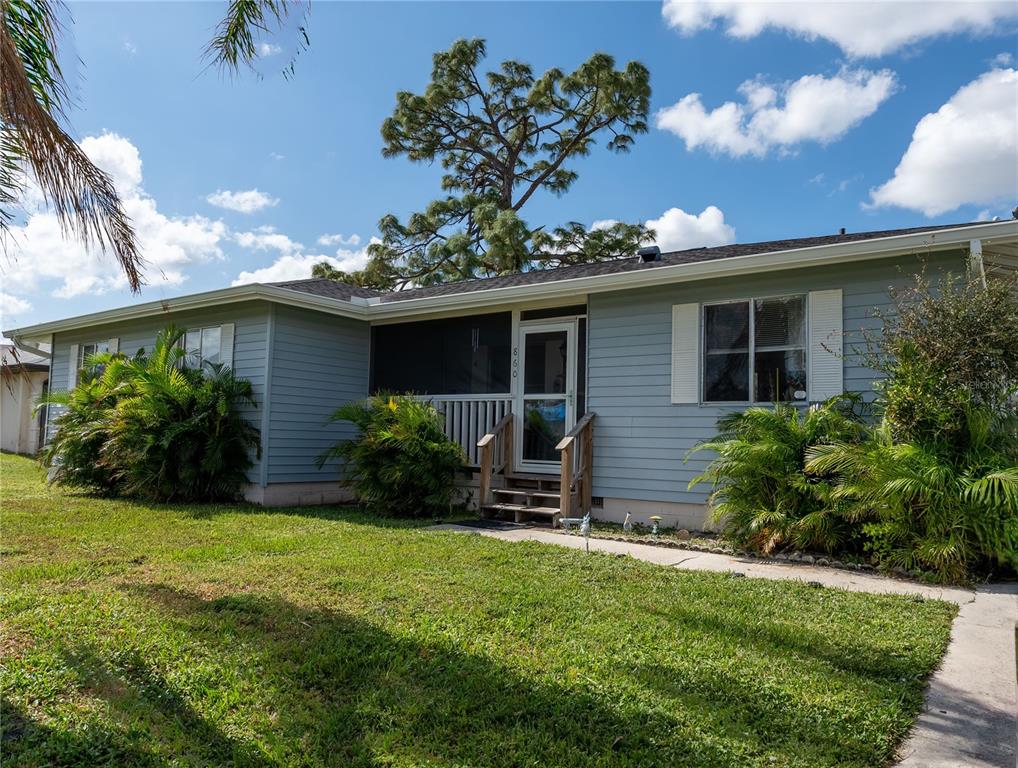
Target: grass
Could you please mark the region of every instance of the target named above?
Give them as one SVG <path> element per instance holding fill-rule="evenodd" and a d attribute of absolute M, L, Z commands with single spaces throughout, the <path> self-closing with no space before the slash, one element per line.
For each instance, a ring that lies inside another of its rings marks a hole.
<path fill-rule="evenodd" d="M 3 765 L 537 766 L 879 766 L 887 764 L 921 706 L 922 688 L 946 647 L 955 606 L 712 574 L 685 573 L 634 561 L 533 544 L 510 544 L 479 536 L 440 532 L 342 509 L 261 510 L 247 506 L 159 506 L 67 494 L 45 487 L 41 471 L 27 459 L 1 456 L 2 584 L 0 683 L 3 693 Z"/>

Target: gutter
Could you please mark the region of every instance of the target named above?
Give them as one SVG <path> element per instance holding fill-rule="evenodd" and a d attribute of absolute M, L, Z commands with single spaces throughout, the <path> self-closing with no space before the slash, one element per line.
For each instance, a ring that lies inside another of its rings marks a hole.
<path fill-rule="evenodd" d="M 238 286 L 136 305 L 3 332 L 21 348 L 29 349 L 24 340 L 77 328 L 125 321 L 154 315 L 252 300 L 265 300 L 364 321 L 412 316 L 435 312 L 614 291 L 802 267 L 851 262 L 969 247 L 972 241 L 981 240 L 983 245 L 1018 240 L 1018 219 L 903 235 L 725 258 L 688 264 L 677 264 L 603 275 L 598 275 L 388 302 L 358 297 L 342 300 L 264 284 Z"/>
<path fill-rule="evenodd" d="M 984 243 L 1018 239 L 1018 219 L 959 228 L 789 250 L 732 257 L 717 260 L 646 268 L 620 273 L 598 275 L 415 299 L 374 303 L 371 307 L 372 320 L 428 312 L 487 305 L 523 299 L 536 299 L 613 291 L 795 268 L 887 258 L 909 254 L 967 248 L 972 240 L 979 239 Z"/>

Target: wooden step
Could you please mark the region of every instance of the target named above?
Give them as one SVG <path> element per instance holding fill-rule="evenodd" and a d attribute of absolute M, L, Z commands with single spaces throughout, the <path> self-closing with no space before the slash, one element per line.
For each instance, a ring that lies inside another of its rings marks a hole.
<path fill-rule="evenodd" d="M 556 499 L 560 498 L 559 492 L 555 491 L 545 491 L 536 489 L 524 488 L 500 488 L 498 489 L 492 489 L 492 493 L 496 495 L 509 496 L 523 496 Z"/>
<path fill-rule="evenodd" d="M 549 481 L 559 482 L 559 474 L 548 473 L 508 472 L 504 476 L 509 480 Z"/>
<path fill-rule="evenodd" d="M 555 507 L 532 506 L 523 504 L 516 504 L 500 502 L 484 506 L 481 513 L 492 514 L 501 514 L 512 513 L 515 522 L 524 522 L 532 516 L 545 516 L 551 518 L 552 528 L 557 525 L 560 514 L 559 508 Z"/>

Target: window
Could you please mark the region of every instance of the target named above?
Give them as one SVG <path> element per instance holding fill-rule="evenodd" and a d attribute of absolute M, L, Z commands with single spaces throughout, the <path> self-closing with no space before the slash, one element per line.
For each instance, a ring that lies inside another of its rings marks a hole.
<path fill-rule="evenodd" d="M 372 327 L 371 391 L 404 392 L 445 395 L 505 393 L 510 391 L 511 350 L 511 313 L 495 313 L 485 315 L 383 325 Z"/>
<path fill-rule="evenodd" d="M 187 330 L 184 336 L 183 345 L 186 354 L 183 360 L 184 366 L 192 368 L 200 368 L 206 363 L 222 363 L 222 328 L 218 326 Z"/>
<path fill-rule="evenodd" d="M 803 402 L 807 399 L 806 376 L 806 296 L 790 296 L 705 305 L 703 318 L 704 352 L 702 401 L 707 402 Z"/>
<path fill-rule="evenodd" d="M 98 354 L 106 353 L 110 351 L 110 343 L 107 341 L 96 342 L 78 345 L 78 355 L 77 366 L 79 370 L 85 367 L 86 361 L 92 356 Z"/>

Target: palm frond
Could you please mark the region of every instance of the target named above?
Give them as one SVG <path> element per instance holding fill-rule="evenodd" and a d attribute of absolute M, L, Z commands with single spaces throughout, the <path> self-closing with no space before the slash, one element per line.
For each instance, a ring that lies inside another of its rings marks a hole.
<path fill-rule="evenodd" d="M 0 0 L 0 120 L 4 137 L 0 150 L 0 203 L 4 206 L 0 218 L 0 231 L 7 232 L 12 217 L 10 206 L 23 192 L 17 174 L 24 166 L 30 170 L 46 201 L 54 210 L 66 235 L 73 236 L 85 244 L 112 251 L 134 291 L 140 290 L 142 260 L 132 224 L 122 205 L 110 176 L 93 164 L 79 146 L 61 127 L 58 120 L 63 99 L 63 82 L 55 56 L 55 36 L 54 7 L 52 3 L 22 0 Z"/>
<path fill-rule="evenodd" d="M 215 35 L 204 51 L 204 57 L 209 65 L 234 75 L 243 67 L 253 69 L 258 57 L 258 40 L 279 30 L 295 9 L 306 7 L 305 3 L 294 0 L 230 0 L 226 13 L 217 26 Z M 297 56 L 309 47 L 306 25 L 302 23 L 298 28 L 299 39 L 296 51 L 282 70 L 285 77 L 293 76 Z"/>

